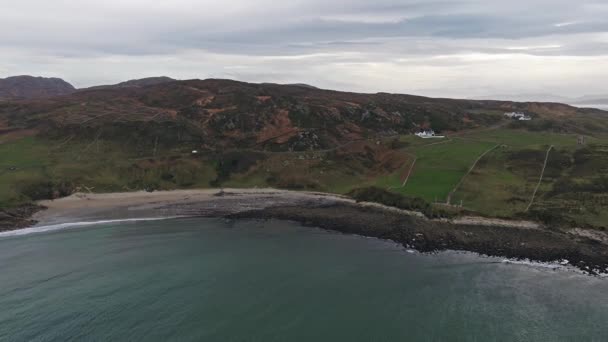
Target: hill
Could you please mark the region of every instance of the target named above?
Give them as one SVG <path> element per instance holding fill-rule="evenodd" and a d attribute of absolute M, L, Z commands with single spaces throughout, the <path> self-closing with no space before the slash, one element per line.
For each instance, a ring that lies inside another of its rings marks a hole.
<path fill-rule="evenodd" d="M 188 144 L 197 148 L 241 148 L 261 145 L 276 150 L 304 150 L 333 147 L 337 144 L 378 135 L 386 136 L 411 133 L 428 127 L 440 132 L 452 132 L 491 126 L 500 122 L 504 111 L 525 111 L 534 117 L 537 128 L 580 133 L 606 129 L 602 122 L 584 125 L 580 122 L 602 114 L 602 111 L 586 110 L 556 103 L 526 103 L 440 99 L 394 94 L 361 94 L 332 91 L 290 85 L 252 84 L 227 80 L 191 80 L 175 82 L 163 82 L 145 86 L 118 86 L 106 88 L 82 90 L 70 96 L 39 101 L 25 101 L 6 103 L 0 107 L 0 117 L 4 117 L 10 127 L 24 129 L 35 129 L 53 136 L 89 137 L 92 131 L 101 130 L 119 139 L 129 139 L 135 129 L 143 139 L 158 137 L 161 144 Z M 148 81 L 140 80 L 129 84 L 144 84 Z"/>
<path fill-rule="evenodd" d="M 50 78 L 27 76 L 16 76 L 3 79 L 0 79 L 0 99 L 23 99 L 46 98 L 61 95 L 65 95 L 73 93 L 75 89 L 72 85 L 61 79 L 57 78 Z"/>
<path fill-rule="evenodd" d="M 60 197 L 78 190 L 94 192 L 188 188 L 268 186 L 293 189 L 306 189 L 344 194 L 361 187 L 378 187 L 397 195 L 421 199 L 429 216 L 469 212 L 493 217 L 524 218 L 600 228 L 608 226 L 608 190 L 604 191 L 605 180 L 599 170 L 608 169 L 608 116 L 602 110 L 582 109 L 558 103 L 441 99 L 388 93 L 366 94 L 331 91 L 297 85 L 253 84 L 227 80 L 211 79 L 163 82 L 149 85 L 87 89 L 63 97 L 0 102 L 0 205 L 14 206 L 37 199 Z M 411 133 L 430 128 L 447 136 L 444 140 L 420 139 Z M 532 117 L 532 121 L 516 121 L 506 118 L 503 113 L 520 110 Z"/>
<path fill-rule="evenodd" d="M 125 88 L 132 88 L 143 87 L 165 83 L 176 81 L 177 80 L 164 76 L 158 77 L 151 77 L 139 79 L 135 79 L 127 81 L 112 85 L 105 85 L 95 86 L 87 88 L 81 89 L 80 90 L 108 89 Z"/>
<path fill-rule="evenodd" d="M 588 95 L 580 97 L 571 97 L 559 96 L 551 94 L 545 94 L 542 93 L 538 94 L 523 94 L 499 95 L 501 94 L 477 97 L 476 99 L 482 100 L 495 99 L 493 100 L 499 99 L 504 100 L 524 102 L 532 100 L 544 102 L 565 103 L 573 106 L 595 108 L 604 110 L 608 109 L 608 95 Z"/>

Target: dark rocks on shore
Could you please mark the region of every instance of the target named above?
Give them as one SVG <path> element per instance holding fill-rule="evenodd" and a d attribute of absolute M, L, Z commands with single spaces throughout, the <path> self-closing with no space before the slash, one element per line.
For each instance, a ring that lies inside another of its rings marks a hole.
<path fill-rule="evenodd" d="M 598 270 L 608 270 L 608 249 L 605 245 L 584 237 L 573 237 L 561 232 L 548 230 L 476 225 L 457 225 L 446 222 L 428 220 L 375 208 L 363 208 L 355 205 L 343 204 L 309 207 L 293 206 L 275 207 L 229 215 L 230 218 L 271 219 L 292 220 L 308 226 L 313 226 L 340 232 L 390 240 L 397 242 L 409 248 L 413 248 L 421 252 L 433 252 L 447 250 L 462 250 L 490 256 L 533 260 L 543 262 L 552 262 L 564 260 L 586 272 L 596 274 Z"/>
<path fill-rule="evenodd" d="M 27 204 L 19 206 L 5 209 L 0 209 L 0 231 L 5 231 L 14 230 L 27 227 L 32 225 L 37 222 L 30 218 L 37 212 L 45 208 L 40 206 L 32 204 Z"/>

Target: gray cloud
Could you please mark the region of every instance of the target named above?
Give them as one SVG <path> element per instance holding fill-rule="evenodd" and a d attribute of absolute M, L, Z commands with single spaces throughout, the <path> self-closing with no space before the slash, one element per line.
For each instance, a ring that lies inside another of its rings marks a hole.
<path fill-rule="evenodd" d="M 216 1 L 178 0 L 159 2 L 140 0 L 23 0 L 3 5 L 0 14 L 0 76 L 24 73 L 63 77 L 80 86 L 119 81 L 131 78 L 162 74 L 182 78 L 228 77 L 261 82 L 308 82 L 319 86 L 361 91 L 415 92 L 440 96 L 472 96 L 498 92 L 558 92 L 564 95 L 579 95 L 597 90 L 608 73 L 608 5 L 599 0 L 513 0 L 509 1 L 479 0 L 428 1 L 422 0 L 295 0 L 284 3 L 268 0 L 240 0 Z"/>

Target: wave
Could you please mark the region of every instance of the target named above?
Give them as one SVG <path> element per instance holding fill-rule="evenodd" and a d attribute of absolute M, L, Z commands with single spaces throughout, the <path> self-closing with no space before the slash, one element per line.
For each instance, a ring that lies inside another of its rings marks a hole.
<path fill-rule="evenodd" d="M 533 261 L 525 259 L 524 260 L 510 259 L 504 259 L 501 263 L 508 264 L 522 265 L 541 268 L 558 269 L 567 269 L 569 264 L 567 262 L 541 262 Z"/>
<path fill-rule="evenodd" d="M 526 266 L 534 268 L 547 269 L 559 271 L 565 271 L 588 275 L 590 271 L 596 276 L 602 278 L 608 278 L 608 273 L 606 273 L 606 270 L 594 269 L 588 267 L 585 269 L 581 269 L 574 266 L 570 264 L 568 260 L 557 261 L 551 262 L 541 262 L 533 261 L 525 259 L 524 260 L 508 259 L 503 259 L 502 263 L 506 264 L 510 264 Z"/>
<path fill-rule="evenodd" d="M 0 238 L 5 237 L 20 236 L 39 233 L 61 230 L 65 229 L 99 225 L 115 223 L 150 221 L 156 221 L 180 218 L 183 216 L 175 216 L 173 217 L 163 217 L 141 218 L 122 219 L 104 220 L 90 221 L 72 222 L 38 226 L 10 231 L 0 232 Z"/>

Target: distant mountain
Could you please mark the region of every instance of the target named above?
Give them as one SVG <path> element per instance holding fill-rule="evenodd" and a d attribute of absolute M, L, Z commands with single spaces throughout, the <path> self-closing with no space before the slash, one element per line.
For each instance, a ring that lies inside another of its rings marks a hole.
<path fill-rule="evenodd" d="M 158 77 L 151 77 L 139 79 L 135 79 L 127 81 L 112 85 L 107 85 L 95 86 L 87 88 L 81 89 L 79 90 L 90 90 L 109 89 L 132 88 L 137 88 L 155 85 L 177 81 L 174 79 L 169 77 L 163 76 Z"/>
<path fill-rule="evenodd" d="M 45 98 L 62 95 L 67 95 L 72 93 L 76 90 L 70 83 L 58 78 L 50 78 L 27 76 L 15 76 L 2 79 L 0 79 L 0 99 L 28 99 Z"/>
<path fill-rule="evenodd" d="M 562 103 L 567 103 L 573 100 L 572 98 L 550 94 L 544 93 L 532 93 L 530 94 L 497 94 L 484 96 L 480 96 L 474 97 L 474 99 L 481 100 L 496 100 L 505 101 L 528 102 L 539 102 Z"/>
<path fill-rule="evenodd" d="M 581 106 L 593 106 L 608 107 L 608 95 L 593 95 L 589 96 L 586 96 L 575 99 L 568 102 L 574 105 Z"/>
<path fill-rule="evenodd" d="M 540 93 L 538 94 L 523 94 L 501 95 L 493 95 L 474 97 L 478 100 L 500 100 L 507 101 L 528 102 L 530 101 L 537 102 L 563 103 L 578 107 L 585 107 L 603 109 L 603 110 L 608 109 L 608 95 L 588 95 L 580 97 L 569 97 Z"/>

